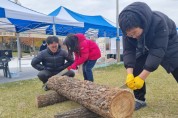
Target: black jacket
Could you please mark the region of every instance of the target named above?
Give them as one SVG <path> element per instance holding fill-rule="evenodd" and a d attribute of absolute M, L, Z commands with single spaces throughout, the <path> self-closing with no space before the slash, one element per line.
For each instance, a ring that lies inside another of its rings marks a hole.
<path fill-rule="evenodd" d="M 120 13 L 119 18 L 124 18 L 124 12 L 126 11 L 130 11 L 136 14 L 140 17 L 143 24 L 143 31 L 142 38 L 138 40 L 131 38 L 130 38 L 125 35 L 123 37 L 123 45 L 124 51 L 123 55 L 124 63 L 126 68 L 130 67 L 133 68 L 135 67 L 136 58 L 140 56 L 141 55 L 147 54 L 148 55 L 145 63 L 144 68 L 145 69 L 151 72 L 157 69 L 160 64 L 165 68 L 168 73 L 173 71 L 176 68 L 178 68 L 178 36 L 175 23 L 168 17 L 164 14 L 160 12 L 156 11 L 152 11 L 149 7 L 149 6 L 144 3 L 140 2 L 136 2 L 128 6 Z"/>
<path fill-rule="evenodd" d="M 40 46 L 40 50 L 38 51 L 41 51 L 47 49 L 47 44 L 43 44 Z"/>
<path fill-rule="evenodd" d="M 40 52 L 37 56 L 32 59 L 31 65 L 36 69 L 40 71 L 45 69 L 46 70 L 50 71 L 51 72 L 57 73 L 63 70 L 69 66 L 73 63 L 73 59 L 72 59 L 68 57 L 68 53 L 65 50 L 61 49 L 57 49 L 59 50 L 55 53 L 51 52 L 49 48 L 46 49 Z M 66 61 L 68 62 L 65 62 Z"/>

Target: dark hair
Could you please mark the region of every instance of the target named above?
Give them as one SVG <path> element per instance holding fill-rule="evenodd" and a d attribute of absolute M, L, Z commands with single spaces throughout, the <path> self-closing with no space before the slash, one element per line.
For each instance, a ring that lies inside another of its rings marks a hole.
<path fill-rule="evenodd" d="M 59 43 L 59 41 L 58 37 L 54 36 L 48 36 L 46 40 L 46 41 L 48 45 L 54 43 L 52 42 L 58 43 L 58 47 L 60 50 L 61 46 Z"/>
<path fill-rule="evenodd" d="M 72 56 L 73 51 L 74 52 L 80 55 L 79 46 L 78 37 L 73 34 L 68 34 L 63 43 L 65 45 L 66 45 L 70 56 Z"/>
<path fill-rule="evenodd" d="M 58 37 L 54 36 L 48 36 L 46 40 L 46 41 L 48 45 L 53 43 L 54 42 L 59 43 L 59 41 Z"/>
<path fill-rule="evenodd" d="M 44 44 L 47 42 L 44 40 L 41 42 Z"/>
<path fill-rule="evenodd" d="M 139 27 L 143 29 L 143 23 L 139 15 L 138 14 L 131 11 L 125 11 L 119 15 L 119 20 L 118 18 L 119 25 L 123 33 L 126 34 L 126 30 L 127 31 L 133 28 Z"/>

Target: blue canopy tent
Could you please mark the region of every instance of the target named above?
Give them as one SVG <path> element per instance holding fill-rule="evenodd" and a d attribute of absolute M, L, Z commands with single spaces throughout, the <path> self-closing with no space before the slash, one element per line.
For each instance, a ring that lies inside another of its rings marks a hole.
<path fill-rule="evenodd" d="M 13 32 L 15 32 L 17 37 L 18 56 L 19 62 L 19 67 L 21 71 L 21 65 L 20 50 L 19 33 L 22 32 L 29 30 L 32 30 L 41 27 L 49 25 L 53 25 L 55 21 L 55 24 L 59 24 L 77 26 L 83 26 L 83 23 L 79 22 L 73 22 L 66 20 L 62 19 L 64 18 L 59 18 L 48 16 L 46 15 L 35 11 L 22 6 L 15 3 L 9 0 L 0 0 L 0 31 Z"/>
<path fill-rule="evenodd" d="M 3 30 L 8 31 L 12 31 L 18 33 L 23 32 L 28 30 L 37 28 L 42 26 L 49 25 L 53 23 L 53 21 L 52 17 L 50 17 L 41 13 L 39 13 L 35 11 L 29 9 L 14 3 L 8 0 L 0 0 L 0 29 Z"/>
<path fill-rule="evenodd" d="M 22 6 L 15 3 L 9 0 L 0 0 L 0 29 L 3 30 L 8 31 L 12 31 L 18 33 L 26 31 L 32 29 L 36 29 L 36 28 L 44 26 L 53 24 L 55 21 L 55 24 L 70 25 L 74 26 L 78 26 L 82 27 L 83 25 L 82 23 L 78 22 L 73 22 L 66 20 L 62 18 L 58 18 L 49 16 L 46 15 L 35 11 Z"/>
<path fill-rule="evenodd" d="M 65 36 L 66 35 L 69 33 L 83 33 L 87 32 L 89 28 L 96 29 L 99 31 L 98 34 L 99 37 L 116 37 L 116 27 L 110 24 L 108 20 L 107 20 L 101 16 L 100 15 L 96 16 L 89 16 L 80 14 L 72 11 L 62 6 L 58 8 L 48 15 L 51 16 L 55 16 L 59 18 L 63 18 L 68 19 L 71 21 L 76 21 L 85 23 L 83 28 L 79 27 L 72 26 L 60 25 L 56 25 L 56 34 L 59 35 Z M 53 34 L 52 26 L 49 26 L 46 31 L 47 34 Z"/>

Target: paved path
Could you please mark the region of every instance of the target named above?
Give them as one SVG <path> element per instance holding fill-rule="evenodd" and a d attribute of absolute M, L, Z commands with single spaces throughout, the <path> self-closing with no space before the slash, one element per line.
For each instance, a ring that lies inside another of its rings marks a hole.
<path fill-rule="evenodd" d="M 33 57 L 31 56 L 27 56 L 23 58 L 22 57 L 21 64 L 21 71 L 19 71 L 18 62 L 17 58 L 13 58 L 9 63 L 10 73 L 11 71 L 12 78 L 5 78 L 3 75 L 3 70 L 0 70 L 0 83 L 4 83 L 11 82 L 15 81 L 24 80 L 35 78 L 38 76 L 36 76 L 38 72 L 38 71 L 34 69 L 31 65 L 31 61 Z"/>
<path fill-rule="evenodd" d="M 33 57 L 34 56 L 24 56 L 21 60 L 21 71 L 19 71 L 18 63 L 18 59 L 16 58 L 11 59 L 10 63 L 9 61 L 9 66 L 12 77 L 13 78 L 7 78 L 3 77 L 3 71 L 1 68 L 0 73 L 0 84 L 3 83 L 11 82 L 15 81 L 24 80 L 36 78 L 38 77 L 36 76 L 38 72 L 38 71 L 34 69 L 31 65 L 31 61 Z M 95 68 L 100 67 L 108 66 L 108 65 L 112 64 L 112 63 L 107 63 L 109 64 L 104 63 L 102 64 L 96 65 Z M 113 62 L 113 64 L 116 63 L 116 62 L 111 60 L 111 62 Z"/>

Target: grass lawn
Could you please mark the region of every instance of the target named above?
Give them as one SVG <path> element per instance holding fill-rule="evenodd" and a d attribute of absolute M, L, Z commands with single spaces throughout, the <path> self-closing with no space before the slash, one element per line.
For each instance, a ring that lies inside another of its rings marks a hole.
<path fill-rule="evenodd" d="M 37 79 L 33 79 L 31 80 L 21 81 L 12 83 L 0 84 L 0 118 L 53 118 L 54 114 L 58 112 L 64 112 L 74 108 L 79 107 L 79 104 L 71 101 L 60 103 L 42 108 L 35 108 L 35 96 L 46 92 L 41 89 L 42 83 Z M 147 92 L 146 96 L 147 100 L 147 107 L 138 111 L 134 111 L 133 118 L 178 118 L 178 85 L 174 79 L 170 74 L 167 74 L 163 68 L 159 67 L 158 71 L 153 72 L 146 81 L 147 85 Z M 123 65 L 115 65 L 103 68 L 95 69 L 94 71 L 95 83 L 102 84 L 110 86 L 115 86 L 120 87 L 125 81 L 126 73 Z M 77 78 L 84 80 L 83 79 L 82 75 L 77 75 Z"/>

